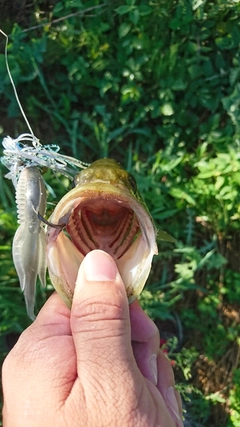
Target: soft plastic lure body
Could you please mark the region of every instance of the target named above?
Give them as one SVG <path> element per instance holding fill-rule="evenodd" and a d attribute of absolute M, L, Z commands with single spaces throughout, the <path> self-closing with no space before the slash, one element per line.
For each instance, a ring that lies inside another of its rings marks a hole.
<path fill-rule="evenodd" d="M 44 216 L 46 207 L 46 193 L 43 180 L 38 167 L 26 167 L 21 171 L 16 188 L 16 200 L 19 226 L 14 236 L 12 249 L 13 253 L 13 259 L 19 278 L 21 288 L 24 294 L 28 314 L 30 318 L 34 318 L 35 290 L 37 275 L 43 286 L 45 286 L 46 266 L 46 242 L 45 233 L 41 222 L 38 217 L 38 213 Z"/>

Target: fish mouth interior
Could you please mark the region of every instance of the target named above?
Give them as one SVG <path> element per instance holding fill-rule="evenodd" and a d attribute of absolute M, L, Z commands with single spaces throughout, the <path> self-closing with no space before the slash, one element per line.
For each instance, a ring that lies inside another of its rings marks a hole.
<path fill-rule="evenodd" d="M 111 198 L 105 199 L 99 197 L 81 201 L 73 210 L 70 216 L 66 229 L 68 236 L 77 249 L 85 256 L 90 250 L 99 249 L 106 251 L 115 259 L 121 258 L 126 252 L 141 232 L 139 223 L 136 214 L 126 201 Z"/>

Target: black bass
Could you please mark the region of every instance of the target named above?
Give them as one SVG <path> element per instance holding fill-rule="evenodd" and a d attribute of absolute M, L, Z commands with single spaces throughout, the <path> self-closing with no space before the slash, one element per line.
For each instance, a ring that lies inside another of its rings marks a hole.
<path fill-rule="evenodd" d="M 157 254 L 156 231 L 147 208 L 138 191 L 136 182 L 133 176 L 124 170 L 114 159 L 102 159 L 93 163 L 87 168 L 81 171 L 74 179 L 75 187 L 64 196 L 57 205 L 49 220 L 54 226 L 48 225 L 46 241 L 48 270 L 53 285 L 64 301 L 70 308 L 79 267 L 86 254 L 95 249 L 102 249 L 111 255 L 115 260 L 122 278 L 125 284 L 127 295 L 130 303 L 141 293 L 150 272 L 153 255 Z"/>

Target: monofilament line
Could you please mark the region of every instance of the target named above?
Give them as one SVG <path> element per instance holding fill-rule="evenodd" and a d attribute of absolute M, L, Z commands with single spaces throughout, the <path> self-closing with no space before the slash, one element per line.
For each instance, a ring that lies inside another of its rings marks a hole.
<path fill-rule="evenodd" d="M 9 39 L 7 34 L 5 34 L 0 28 L 0 31 L 6 39 L 5 48 L 5 58 L 6 66 L 9 78 L 13 88 L 15 96 L 21 112 L 29 130 L 34 139 L 36 138 L 33 132 L 29 122 L 24 112 L 23 108 L 19 99 L 15 85 L 13 80 L 11 74 L 8 62 L 8 53 L 7 48 L 8 50 L 8 41 Z"/>

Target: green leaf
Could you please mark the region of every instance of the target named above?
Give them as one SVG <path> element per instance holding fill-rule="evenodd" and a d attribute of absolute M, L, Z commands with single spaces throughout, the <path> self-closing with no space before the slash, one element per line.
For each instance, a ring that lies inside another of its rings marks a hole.
<path fill-rule="evenodd" d="M 130 18 L 131 22 L 135 25 L 137 25 L 140 16 L 139 9 L 135 7 L 130 13 Z"/>
<path fill-rule="evenodd" d="M 149 15 L 151 12 L 152 14 L 152 7 L 151 7 L 147 5 L 140 5 L 138 9 L 139 10 L 139 14 L 142 16 Z"/>
<path fill-rule="evenodd" d="M 170 242 L 172 243 L 176 243 L 176 239 L 175 239 L 170 235 L 166 232 L 162 230 L 158 230 L 157 233 L 157 240 L 162 241 Z"/>
<path fill-rule="evenodd" d="M 131 29 L 131 25 L 127 23 L 122 23 L 119 28 L 118 33 L 119 33 L 119 37 L 122 38 L 126 36 L 128 34 Z"/>
<path fill-rule="evenodd" d="M 171 104 L 169 103 L 164 104 L 161 108 L 161 113 L 165 116 L 172 116 L 174 114 L 174 110 Z"/>
<path fill-rule="evenodd" d="M 59 2 L 55 4 L 53 11 L 53 15 L 56 14 L 57 14 L 63 10 L 64 6 L 62 2 Z"/>
<path fill-rule="evenodd" d="M 193 64 L 194 65 L 191 65 L 188 69 L 188 71 L 192 80 L 198 79 L 203 73 L 203 70 L 201 66 Z"/>
<path fill-rule="evenodd" d="M 130 12 L 135 9 L 135 6 L 131 5 L 124 5 L 120 6 L 114 10 L 120 15 L 123 15 Z"/>
<path fill-rule="evenodd" d="M 169 191 L 170 195 L 176 198 L 185 200 L 190 204 L 194 206 L 196 205 L 196 203 L 193 197 L 189 193 L 185 191 L 180 188 L 175 187 L 171 187 Z"/>
<path fill-rule="evenodd" d="M 225 181 L 225 178 L 222 176 L 218 176 L 216 180 L 215 187 L 217 191 L 220 190 L 220 189 L 223 185 Z"/>

